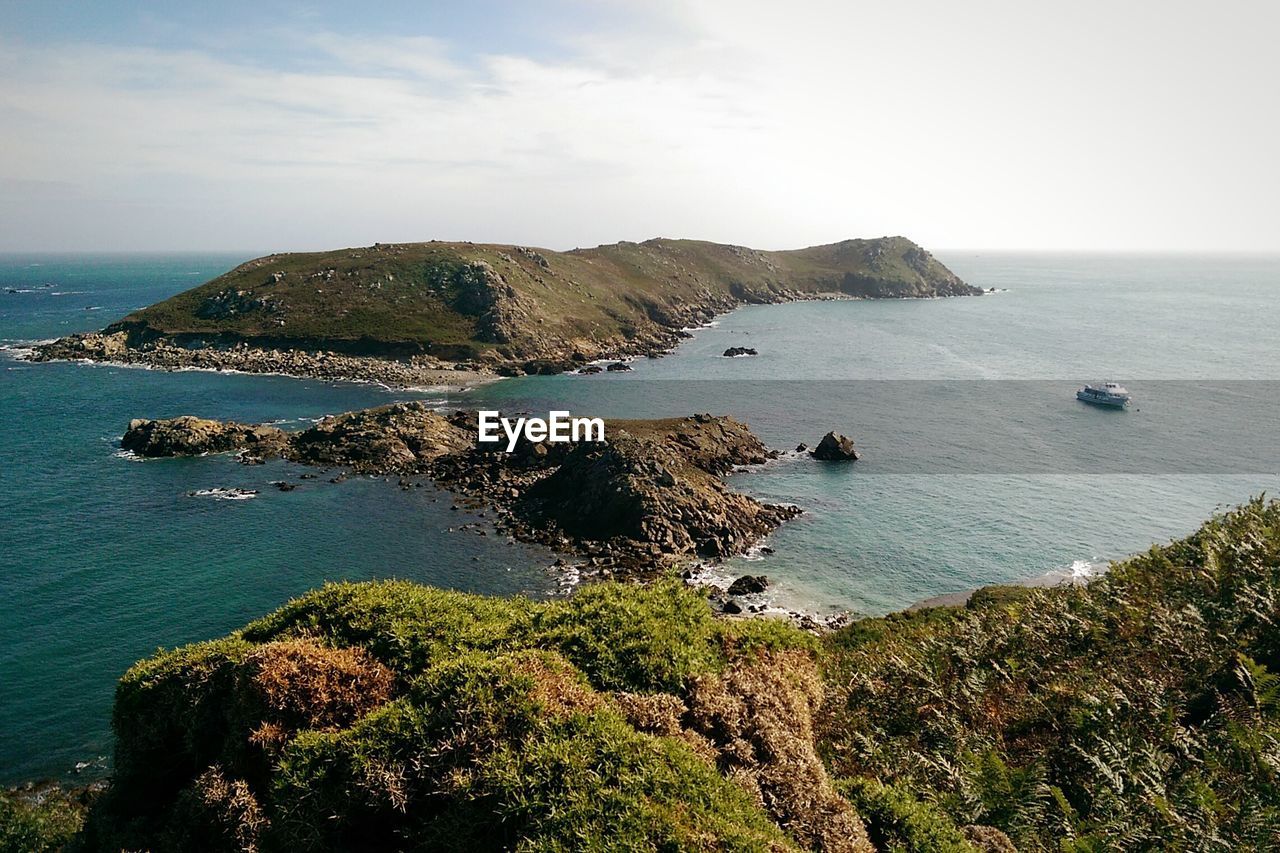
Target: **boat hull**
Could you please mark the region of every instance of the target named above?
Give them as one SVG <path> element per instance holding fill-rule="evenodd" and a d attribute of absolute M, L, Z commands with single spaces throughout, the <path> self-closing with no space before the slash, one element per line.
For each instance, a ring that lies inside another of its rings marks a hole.
<path fill-rule="evenodd" d="M 1130 400 L 1123 398 L 1112 398 L 1098 397 L 1086 394 L 1082 391 L 1078 391 L 1076 395 L 1078 400 L 1089 404 L 1107 408 L 1112 408 L 1123 409 L 1129 405 Z"/>

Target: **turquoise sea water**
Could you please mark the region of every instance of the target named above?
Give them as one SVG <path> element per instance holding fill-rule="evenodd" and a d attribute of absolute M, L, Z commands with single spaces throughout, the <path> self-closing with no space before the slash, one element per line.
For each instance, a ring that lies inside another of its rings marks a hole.
<path fill-rule="evenodd" d="M 129 663 L 154 649 L 219 635 L 328 579 L 398 577 L 486 593 L 552 595 L 563 589 L 550 552 L 455 529 L 474 517 L 432 488 L 404 491 L 381 479 L 297 480 L 303 470 L 283 463 L 247 468 L 221 457 L 136 462 L 119 455 L 115 443 L 130 417 L 190 414 L 301 426 L 312 417 L 412 396 L 445 404 L 635 416 L 711 411 L 735 414 L 777 448 L 813 442 L 832 427 L 853 435 L 867 455 L 851 469 L 792 456 L 734 476 L 736 487 L 808 510 L 773 537 L 768 558 L 736 561 L 720 573 L 764 572 L 777 580 L 776 602 L 818 611 L 883 612 L 934 595 L 988 583 L 1083 571 L 1190 530 L 1209 512 L 1280 484 L 1274 437 L 1280 362 L 1280 259 L 939 253 L 962 278 L 1000 292 L 970 300 L 809 303 L 742 308 L 701 330 L 666 359 L 637 361 L 631 374 L 510 379 L 460 397 L 283 378 L 23 362 L 0 356 L 0 782 L 63 774 L 84 761 L 94 773 L 110 749 L 109 710 L 114 681 Z M 90 328 L 210 278 L 247 256 L 0 257 L 0 344 L 11 346 Z M 1080 406 L 1070 396 L 1079 382 L 1112 377 L 1124 379 L 1138 398 L 1136 411 L 1111 413 Z M 234 501 L 187 493 L 221 486 L 259 489 L 254 499 Z M 761 350 L 756 358 L 722 359 L 719 352 L 738 343 Z M 288 494 L 270 488 L 278 478 L 302 483 Z"/>

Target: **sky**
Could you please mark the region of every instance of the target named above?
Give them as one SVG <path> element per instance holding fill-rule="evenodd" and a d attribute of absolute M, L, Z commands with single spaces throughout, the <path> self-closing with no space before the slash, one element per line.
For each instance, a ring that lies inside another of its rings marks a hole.
<path fill-rule="evenodd" d="M 1280 251 L 1280 4 L 1267 0 L 1068 2 L 916 0 L 824 2 L 733 0 L 553 0 L 549 2 L 164 2 L 0 0 L 0 251 L 303 250 L 434 239 L 513 243 L 562 249 L 659 236 L 699 238 L 773 249 L 900 233 L 930 248 L 1113 251 Z"/>

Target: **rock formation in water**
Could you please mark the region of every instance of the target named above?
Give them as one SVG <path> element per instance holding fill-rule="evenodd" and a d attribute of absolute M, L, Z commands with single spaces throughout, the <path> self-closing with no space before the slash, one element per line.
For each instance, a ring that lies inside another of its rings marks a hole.
<path fill-rule="evenodd" d="M 499 524 L 518 537 L 591 556 L 602 566 L 651 568 L 675 557 L 723 558 L 739 554 L 801 510 L 794 507 L 766 504 L 730 489 L 721 478 L 736 465 L 760 463 L 776 455 L 736 419 L 702 414 L 684 418 L 606 421 L 606 442 L 552 443 L 520 440 L 511 454 L 498 445 L 476 443 L 476 416 L 466 411 L 444 416 L 414 401 L 329 417 L 300 432 L 190 417 L 132 421 L 120 444 L 143 457 L 180 456 L 237 451 L 253 461 L 274 455 L 308 465 L 345 467 L 362 474 L 426 475 L 443 486 L 496 509 Z"/>
<path fill-rule="evenodd" d="M 826 461 L 857 461 L 861 456 L 856 449 L 853 440 L 833 431 L 826 434 L 815 449 L 809 452 L 816 459 Z"/>

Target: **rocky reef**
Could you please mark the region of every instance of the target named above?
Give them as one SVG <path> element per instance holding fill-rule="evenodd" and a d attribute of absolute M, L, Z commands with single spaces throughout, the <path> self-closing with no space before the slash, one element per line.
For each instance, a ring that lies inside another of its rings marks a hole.
<path fill-rule="evenodd" d="M 444 415 L 414 401 L 337 415 L 299 432 L 187 416 L 163 420 L 133 420 L 120 445 L 142 457 L 183 456 L 236 451 L 248 462 L 276 456 L 309 465 L 348 468 L 362 474 L 427 476 L 444 487 L 494 509 L 498 526 L 519 538 L 587 556 L 601 569 L 624 571 L 656 568 L 670 561 L 692 558 L 724 558 L 741 553 L 801 510 L 790 506 L 766 504 L 728 488 L 722 477 L 736 465 L 759 464 L 776 455 L 736 419 L 705 414 L 670 419 L 606 421 L 606 442 L 555 443 L 520 440 L 511 454 L 492 444 L 477 444 L 476 415 L 465 412 Z"/>
<path fill-rule="evenodd" d="M 422 355 L 400 359 L 345 354 L 322 349 L 265 348 L 242 342 L 223 347 L 198 347 L 181 345 L 166 337 L 142 335 L 135 330 L 118 329 L 74 334 L 34 348 L 29 358 L 33 361 L 73 360 L 135 365 L 167 370 L 193 369 L 296 376 L 331 381 L 372 382 L 396 387 L 467 386 L 495 379 L 491 366 L 466 362 L 444 362 L 432 357 Z"/>

